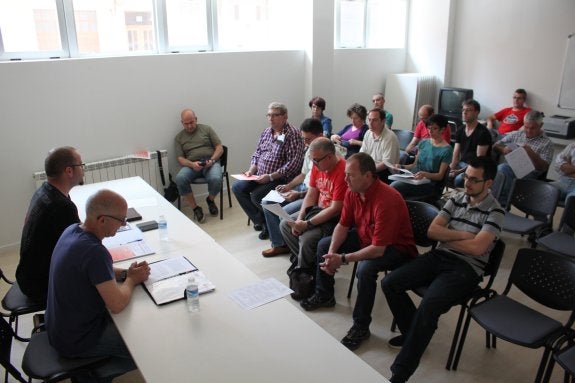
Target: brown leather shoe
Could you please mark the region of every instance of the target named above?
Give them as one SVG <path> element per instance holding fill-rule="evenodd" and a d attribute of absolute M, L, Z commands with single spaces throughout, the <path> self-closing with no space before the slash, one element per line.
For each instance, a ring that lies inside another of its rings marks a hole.
<path fill-rule="evenodd" d="M 262 251 L 263 258 L 264 257 L 272 257 L 283 254 L 288 254 L 290 251 L 288 247 L 282 246 L 278 246 L 280 247 L 273 247 L 269 249 Z"/>

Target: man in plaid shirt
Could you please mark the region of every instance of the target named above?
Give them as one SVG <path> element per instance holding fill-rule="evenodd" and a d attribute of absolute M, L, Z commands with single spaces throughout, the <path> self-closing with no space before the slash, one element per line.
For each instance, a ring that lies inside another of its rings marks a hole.
<path fill-rule="evenodd" d="M 536 179 L 547 171 L 552 160 L 553 154 L 553 146 L 551 141 L 542 130 L 543 120 L 543 113 L 533 110 L 524 115 L 524 128 L 507 135 L 493 145 L 493 150 L 497 153 L 504 155 L 509 153 L 518 147 L 523 147 L 526 151 L 536 169 L 522 178 L 529 178 Z M 503 163 L 498 166 L 498 172 L 500 172 L 505 176 L 501 193 L 499 199 L 501 205 L 506 206 L 514 180 L 516 176 L 509 164 Z"/>
<path fill-rule="evenodd" d="M 261 202 L 262 198 L 271 190 L 277 186 L 289 183 L 293 178 L 299 174 L 303 163 L 304 143 L 299 130 L 291 126 L 288 122 L 288 115 L 286 105 L 273 101 L 268 107 L 267 117 L 269 125 L 261 135 L 256 150 L 252 156 L 249 169 L 243 173 L 248 177 L 255 176 L 254 180 L 239 180 L 234 183 L 232 189 L 240 205 L 254 224 L 254 229 L 259 232 L 265 228 L 265 220 Z M 260 233 L 260 239 L 267 239 L 267 233 Z"/>

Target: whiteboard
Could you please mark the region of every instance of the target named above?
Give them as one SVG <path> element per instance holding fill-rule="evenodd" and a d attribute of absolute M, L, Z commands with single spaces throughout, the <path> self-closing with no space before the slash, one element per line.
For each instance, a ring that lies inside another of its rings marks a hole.
<path fill-rule="evenodd" d="M 567 39 L 567 43 L 563 73 L 559 94 L 558 107 L 565 109 L 575 109 L 575 34 L 570 34 Z"/>

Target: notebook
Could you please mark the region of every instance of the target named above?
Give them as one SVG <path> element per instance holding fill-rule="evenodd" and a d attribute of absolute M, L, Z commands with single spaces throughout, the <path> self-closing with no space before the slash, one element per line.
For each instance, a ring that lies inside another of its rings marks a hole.
<path fill-rule="evenodd" d="M 187 286 L 189 277 L 193 276 L 198 285 L 199 293 L 202 294 L 216 290 L 212 282 L 208 280 L 204 273 L 202 272 L 184 256 L 179 256 L 166 259 L 156 262 L 150 263 L 151 273 L 149 279 L 143 283 L 145 289 L 156 305 L 161 305 L 185 298 L 185 290 Z"/>

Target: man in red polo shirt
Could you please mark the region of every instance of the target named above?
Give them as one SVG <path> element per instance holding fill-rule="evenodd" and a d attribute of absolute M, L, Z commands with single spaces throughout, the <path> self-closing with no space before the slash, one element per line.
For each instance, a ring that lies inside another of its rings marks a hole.
<path fill-rule="evenodd" d="M 348 158 L 345 169 L 346 181 L 349 188 L 345 196 L 343 208 L 339 222 L 336 226 L 331 237 L 325 237 L 318 244 L 315 294 L 300 303 L 307 312 L 322 307 L 331 307 L 335 305 L 334 290 L 334 275 L 341 265 L 350 262 L 360 261 L 357 269 L 358 287 L 357 298 L 353 313 L 354 324 L 341 342 L 351 350 L 358 348 L 362 341 L 370 336 L 369 326 L 377 287 L 378 273 L 385 270 L 393 270 L 416 256 L 417 254 L 407 206 L 401 194 L 378 179 L 374 160 L 367 153 L 358 153 Z"/>
<path fill-rule="evenodd" d="M 524 117 L 531 109 L 525 105 L 527 95 L 525 89 L 519 88 L 513 93 L 513 106 L 511 107 L 505 108 L 492 115 L 488 116 L 486 119 L 486 124 L 490 131 L 494 129 L 501 135 L 507 134 L 522 128 L 524 124 Z M 499 123 L 499 127 L 495 126 L 498 121 Z"/>

